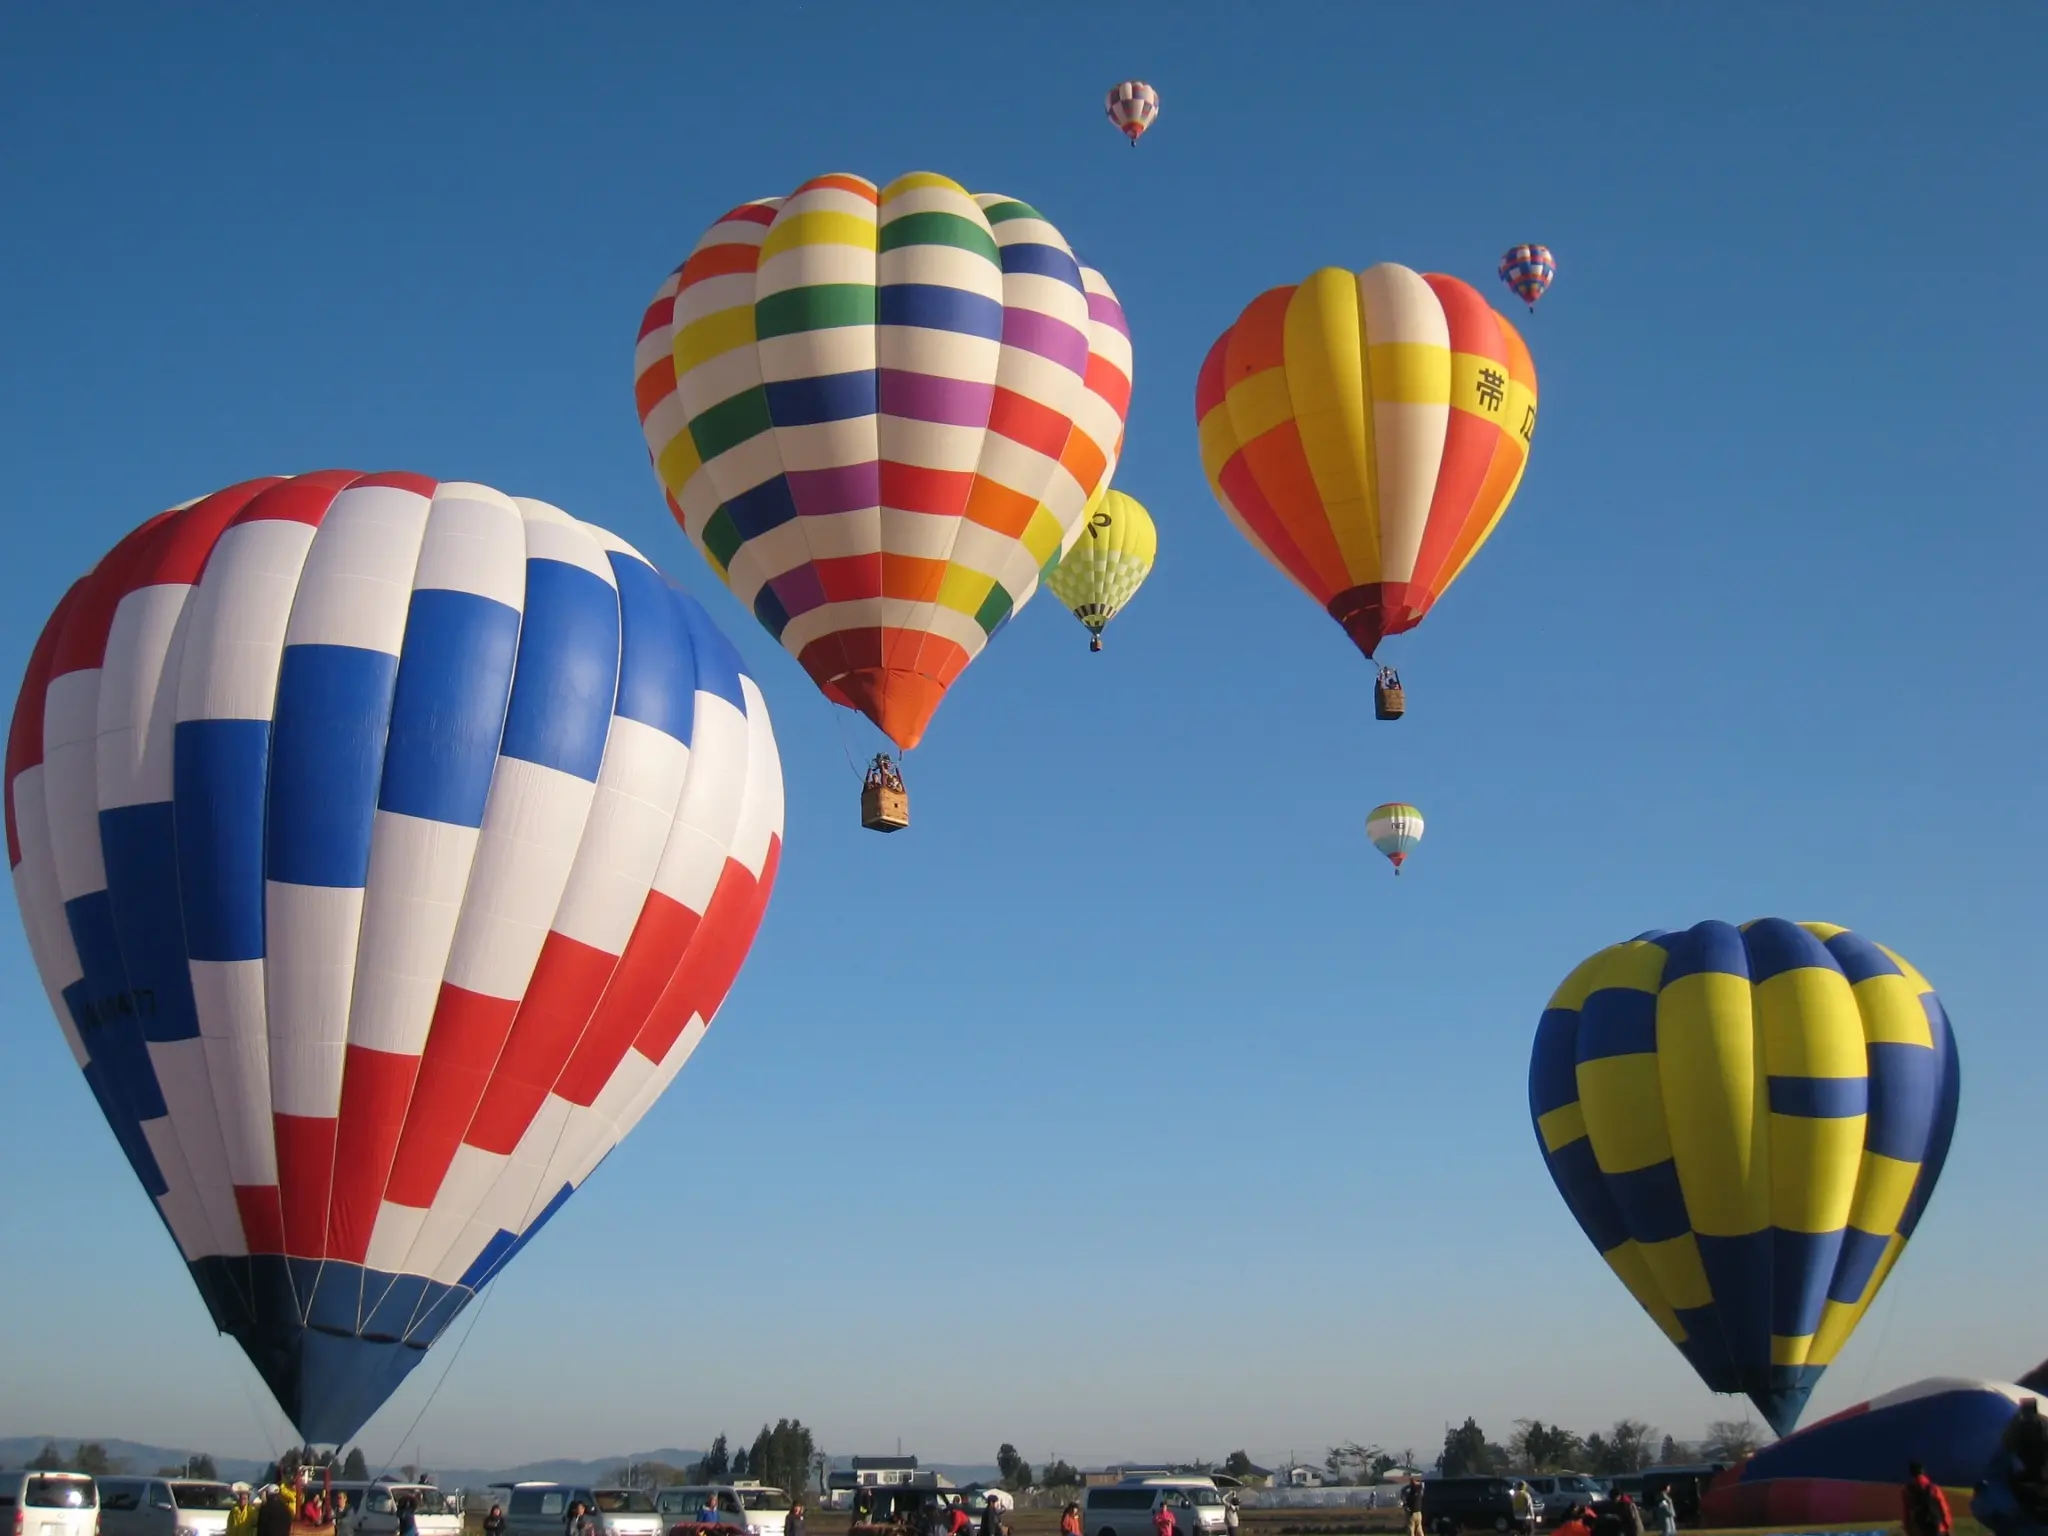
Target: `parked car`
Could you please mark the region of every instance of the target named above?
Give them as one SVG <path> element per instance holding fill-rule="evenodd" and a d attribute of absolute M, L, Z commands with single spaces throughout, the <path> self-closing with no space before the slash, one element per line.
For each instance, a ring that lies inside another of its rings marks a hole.
<path fill-rule="evenodd" d="M 1564 1473 L 1551 1475 L 1532 1475 L 1526 1478 L 1532 1492 L 1543 1504 L 1542 1524 L 1551 1527 L 1561 1524 L 1573 1506 L 1588 1507 L 1607 1496 L 1607 1485 L 1600 1479 L 1585 1474 Z"/>
<path fill-rule="evenodd" d="M 592 1486 L 543 1481 L 490 1485 L 491 1496 L 505 1508 L 506 1536 L 562 1536 L 569 1506 L 580 1502 L 598 1518 L 607 1536 L 661 1536 L 667 1527 L 651 1496 L 643 1490 Z"/>
<path fill-rule="evenodd" d="M 788 1515 L 792 1506 L 790 1495 L 783 1489 L 768 1486 L 757 1481 L 737 1481 L 733 1486 L 743 1505 L 749 1530 L 756 1536 L 784 1536 Z"/>
<path fill-rule="evenodd" d="M 1225 1523 L 1223 1495 L 1207 1477 L 1146 1477 L 1125 1479 L 1117 1483 L 1088 1488 L 1084 1494 L 1083 1529 L 1087 1536 L 1151 1536 L 1154 1512 L 1162 1506 L 1173 1510 L 1179 1536 L 1204 1536 L 1223 1531 Z"/>
<path fill-rule="evenodd" d="M 97 1479 L 100 1503 L 99 1528 L 102 1536 L 222 1536 L 237 1499 L 230 1485 L 216 1481 L 116 1476 Z"/>
<path fill-rule="evenodd" d="M 966 1491 L 949 1485 L 941 1487 L 932 1474 L 918 1474 L 909 1483 L 863 1486 L 854 1490 L 853 1511 L 849 1532 L 859 1533 L 892 1527 L 911 1532 L 942 1530 L 952 1506 L 966 1507 Z"/>
<path fill-rule="evenodd" d="M 359 1491 L 349 1487 L 351 1509 L 355 1512 L 354 1536 L 397 1536 L 399 1503 L 409 1500 L 413 1503 L 415 1523 L 421 1536 L 462 1536 L 464 1521 L 459 1505 L 451 1511 L 449 1497 L 434 1485 L 377 1482 L 365 1486 Z"/>
<path fill-rule="evenodd" d="M 1439 1478 L 1424 1483 L 1422 1514 L 1425 1528 L 1435 1536 L 1456 1536 L 1459 1531 L 1491 1530 L 1503 1536 L 1514 1529 L 1516 1521 L 1513 1506 L 1514 1479 L 1495 1476 Z M 1534 1513 L 1540 1525 L 1545 1509 L 1541 1497 L 1536 1497 Z"/>
<path fill-rule="evenodd" d="M 98 1523 L 99 1498 L 93 1477 L 75 1472 L 0 1471 L 0 1530 L 12 1531 L 12 1536 L 94 1536 Z"/>
<path fill-rule="evenodd" d="M 652 1498 L 665 1530 L 672 1530 L 677 1525 L 720 1525 L 748 1531 L 751 1522 L 742 1499 L 742 1490 L 730 1485 L 685 1485 L 662 1488 Z M 785 1497 L 783 1518 L 786 1522 L 787 1501 Z"/>

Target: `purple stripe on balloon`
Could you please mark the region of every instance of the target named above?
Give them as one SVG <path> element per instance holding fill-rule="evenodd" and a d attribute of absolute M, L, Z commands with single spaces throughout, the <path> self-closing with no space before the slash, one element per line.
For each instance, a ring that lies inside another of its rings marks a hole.
<path fill-rule="evenodd" d="M 864 463 L 811 470 L 786 471 L 785 476 L 799 515 L 820 516 L 880 506 L 880 478 L 878 461 Z"/>
<path fill-rule="evenodd" d="M 1128 338 L 1130 334 L 1128 325 L 1123 311 L 1117 300 L 1106 294 L 1091 293 L 1088 297 L 1090 320 L 1107 325 Z"/>
<path fill-rule="evenodd" d="M 986 427 L 993 407 L 994 385 L 921 374 L 910 371 L 886 368 L 879 370 L 879 409 L 882 414 L 932 423 L 971 427 Z"/>
<path fill-rule="evenodd" d="M 768 585 L 788 616 L 793 618 L 823 605 L 826 599 L 818 573 L 814 565 L 807 562 L 768 580 Z"/>
<path fill-rule="evenodd" d="M 1046 358 L 1079 375 L 1085 374 L 1089 348 L 1086 335 L 1055 317 L 1038 311 L 1020 308 L 1010 308 L 1005 311 L 1001 341 L 1003 345 L 1016 347 Z"/>

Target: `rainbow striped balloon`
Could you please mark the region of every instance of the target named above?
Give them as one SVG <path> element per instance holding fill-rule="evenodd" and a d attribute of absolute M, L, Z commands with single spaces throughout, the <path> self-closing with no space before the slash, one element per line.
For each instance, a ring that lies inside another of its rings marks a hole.
<path fill-rule="evenodd" d="M 858 175 L 822 175 L 788 196 L 743 204 L 716 222 L 657 293 L 644 318 L 636 357 L 637 402 L 648 446 L 674 514 L 705 558 L 831 700 L 859 711 L 906 751 L 918 743 L 946 690 L 1080 535 L 1088 502 L 1109 480 L 1121 446 L 1133 370 L 1128 327 L 1113 292 L 1034 208 L 999 194 L 971 194 L 945 176 L 913 172 L 880 189 Z"/>

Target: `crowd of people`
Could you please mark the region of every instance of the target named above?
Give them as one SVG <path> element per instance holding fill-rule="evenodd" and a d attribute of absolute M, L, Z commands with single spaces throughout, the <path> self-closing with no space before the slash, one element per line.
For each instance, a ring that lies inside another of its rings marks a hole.
<path fill-rule="evenodd" d="M 294 1528 L 308 1526 L 332 1530 L 336 1536 L 352 1536 L 357 1514 L 346 1489 L 335 1489 L 330 1498 L 317 1489 L 302 1493 L 293 1483 L 272 1484 L 254 1494 L 248 1488 L 238 1488 L 235 1505 L 228 1515 L 225 1536 L 293 1536 Z M 402 1495 L 394 1505 L 398 1536 L 418 1536 L 416 1500 Z"/>

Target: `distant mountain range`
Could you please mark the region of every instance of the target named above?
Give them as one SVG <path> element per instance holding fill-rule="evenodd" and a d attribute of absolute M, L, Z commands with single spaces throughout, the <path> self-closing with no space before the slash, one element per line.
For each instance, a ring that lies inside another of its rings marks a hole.
<path fill-rule="evenodd" d="M 498 1468 L 429 1468 L 436 1482 L 444 1488 L 480 1488 L 493 1482 L 546 1481 L 581 1483 L 603 1480 L 625 1465 L 657 1462 L 682 1469 L 702 1459 L 704 1451 L 667 1448 L 588 1459 L 558 1458 L 537 1460 Z M 121 1471 L 148 1474 L 162 1467 L 178 1466 L 201 1448 L 174 1448 L 104 1437 L 97 1439 Z M 72 1452 L 80 1437 L 40 1435 L 0 1437 L 0 1466 L 19 1467 L 37 1455 L 45 1444 L 54 1441 L 62 1452 Z M 940 1472 L 958 1484 L 995 1480 L 998 1470 L 994 1464 L 923 1463 L 923 1470 Z M 268 1459 L 241 1458 L 216 1452 L 210 1453 L 221 1476 L 230 1480 L 248 1480 L 261 1475 L 269 1465 Z M 850 1458 L 834 1458 L 834 1467 L 848 1466 Z"/>
<path fill-rule="evenodd" d="M 160 1468 L 182 1464 L 188 1456 L 200 1453 L 199 1447 L 189 1450 L 149 1445 L 118 1438 L 102 1437 L 96 1441 L 103 1446 L 116 1467 L 125 1472 L 149 1474 Z M 17 1469 L 36 1456 L 46 1443 L 54 1442 L 61 1453 L 70 1454 L 82 1439 L 89 1442 L 95 1438 L 48 1435 L 0 1436 L 0 1465 Z M 270 1461 L 249 1459 L 212 1453 L 216 1468 L 222 1476 L 231 1480 L 252 1478 L 266 1469 Z"/>

